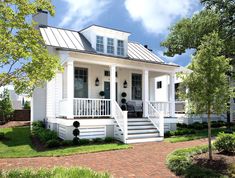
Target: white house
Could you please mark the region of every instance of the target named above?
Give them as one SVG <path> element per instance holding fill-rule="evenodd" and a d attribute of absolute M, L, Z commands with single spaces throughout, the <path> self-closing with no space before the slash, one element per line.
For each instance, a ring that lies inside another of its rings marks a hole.
<path fill-rule="evenodd" d="M 73 139 L 73 125 L 74 121 L 80 121 L 80 138 L 113 137 L 120 140 L 125 143 L 131 143 L 151 141 L 159 141 L 163 139 L 164 131 L 164 117 L 174 118 L 175 114 L 175 74 L 180 68 L 178 65 L 166 63 L 147 48 L 136 42 L 130 42 L 128 39 L 131 33 L 120 30 L 93 25 L 79 31 L 76 31 L 48 26 L 45 20 L 47 13 L 42 11 L 33 18 L 40 22 L 39 29 L 47 47 L 50 52 L 60 57 L 61 63 L 64 68 L 64 72 L 58 72 L 53 80 L 46 82 L 45 88 L 38 88 L 34 91 L 31 104 L 31 121 L 46 120 L 48 128 L 52 129 L 58 132 L 59 136 L 63 139 L 69 140 Z M 169 91 L 169 96 L 164 104 L 160 107 L 156 107 L 155 89 L 156 85 L 155 78 L 168 75 L 170 80 Z M 138 107 L 138 112 L 143 112 L 143 116 L 139 118 L 130 118 L 128 112 L 122 110 L 121 107 L 126 100 L 134 109 Z M 104 93 L 104 97 L 99 95 Z"/>

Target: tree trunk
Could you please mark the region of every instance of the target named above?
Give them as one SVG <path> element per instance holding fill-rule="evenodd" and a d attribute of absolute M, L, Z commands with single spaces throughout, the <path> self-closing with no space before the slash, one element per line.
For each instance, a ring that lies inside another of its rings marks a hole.
<path fill-rule="evenodd" d="M 211 114 L 210 107 L 208 107 L 208 144 L 209 158 L 210 162 L 212 159 L 212 151 L 211 136 Z"/>

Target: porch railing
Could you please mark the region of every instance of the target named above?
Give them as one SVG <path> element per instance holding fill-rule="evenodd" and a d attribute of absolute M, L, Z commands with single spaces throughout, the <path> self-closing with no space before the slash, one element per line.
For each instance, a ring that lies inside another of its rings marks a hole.
<path fill-rule="evenodd" d="M 163 112 L 164 116 L 170 116 L 171 115 L 170 110 L 171 112 L 170 108 L 171 110 L 170 106 L 171 108 L 171 103 L 169 102 L 162 102 L 150 101 L 150 104 L 158 111 L 159 111 Z"/>
<path fill-rule="evenodd" d="M 152 123 L 158 130 L 161 137 L 162 136 L 163 138 L 164 134 L 164 116 L 163 112 L 160 111 L 160 112 L 149 102 L 147 102 L 148 108 L 148 118 Z"/>
<path fill-rule="evenodd" d="M 121 141 L 125 143 L 126 143 L 127 135 L 128 135 L 127 120 L 127 111 L 122 111 L 120 107 L 116 101 L 112 101 L 114 102 L 114 114 L 113 116 L 118 126 L 118 127 L 115 128 L 115 136 L 114 134 L 115 138 L 116 138 Z"/>
<path fill-rule="evenodd" d="M 109 99 L 100 99 L 82 98 L 74 98 L 74 116 L 77 117 L 107 117 L 111 116 L 111 100 Z"/>

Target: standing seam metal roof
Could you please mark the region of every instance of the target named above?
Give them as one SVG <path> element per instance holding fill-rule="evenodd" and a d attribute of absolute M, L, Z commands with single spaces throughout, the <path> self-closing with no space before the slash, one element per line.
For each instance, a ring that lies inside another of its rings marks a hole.
<path fill-rule="evenodd" d="M 44 26 L 39 28 L 46 45 L 55 47 L 81 51 L 88 52 L 96 53 L 96 52 L 92 47 L 89 41 L 79 32 L 71 30 L 58 28 L 48 26 Z M 128 42 L 128 50 L 127 54 L 129 59 L 144 61 L 149 62 L 163 63 L 165 62 L 152 52 L 146 48 L 142 45 L 136 42 Z"/>

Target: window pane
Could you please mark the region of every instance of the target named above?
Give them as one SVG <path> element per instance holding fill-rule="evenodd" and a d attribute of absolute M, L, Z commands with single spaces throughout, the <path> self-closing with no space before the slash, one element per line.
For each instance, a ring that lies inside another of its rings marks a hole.
<path fill-rule="evenodd" d="M 104 50 L 103 37 L 101 36 L 96 36 L 96 50 L 99 52 L 104 52 Z"/>
<path fill-rule="evenodd" d="M 124 42 L 122 40 L 118 40 L 117 43 L 117 55 L 119 55 L 123 56 L 124 54 Z"/>
<path fill-rule="evenodd" d="M 88 69 L 84 68 L 75 68 L 74 85 L 74 97 L 77 98 L 88 98 Z"/>
<path fill-rule="evenodd" d="M 132 100 L 142 100 L 142 75 L 140 74 L 132 74 Z"/>
<path fill-rule="evenodd" d="M 158 81 L 157 84 L 157 89 L 163 88 L 162 87 L 162 81 Z"/>

